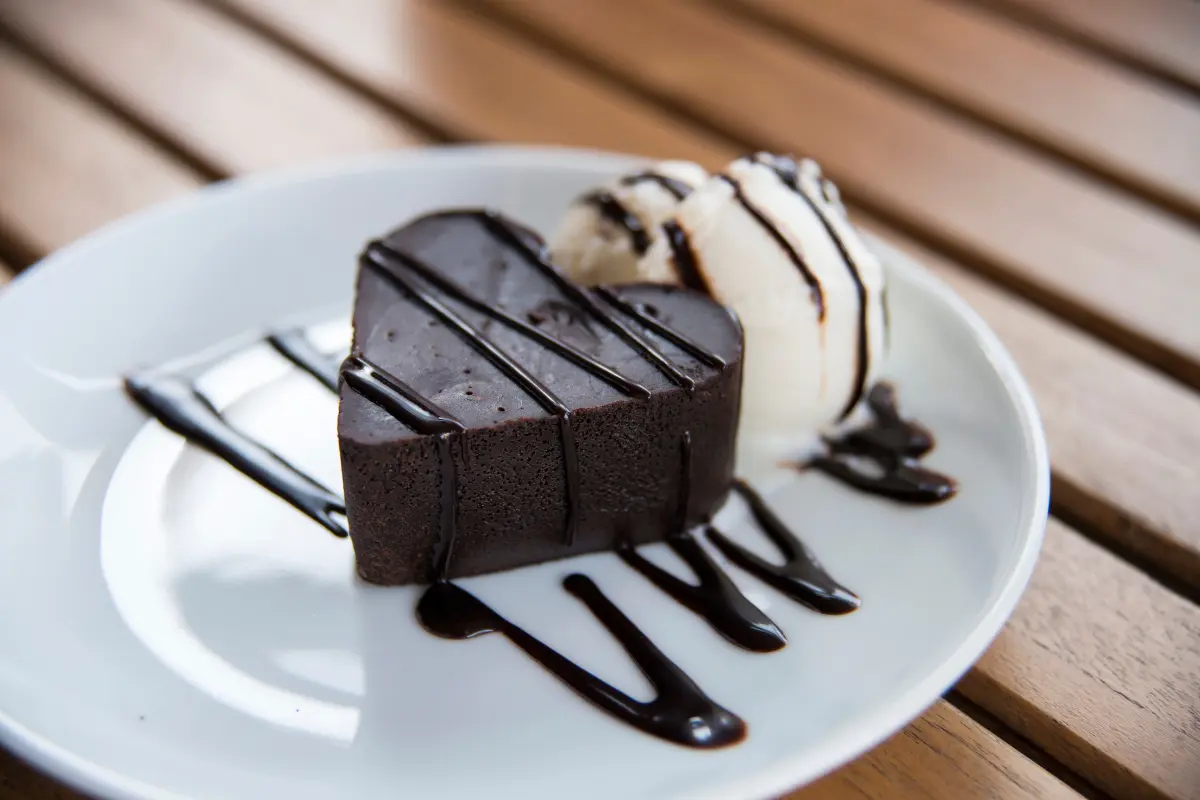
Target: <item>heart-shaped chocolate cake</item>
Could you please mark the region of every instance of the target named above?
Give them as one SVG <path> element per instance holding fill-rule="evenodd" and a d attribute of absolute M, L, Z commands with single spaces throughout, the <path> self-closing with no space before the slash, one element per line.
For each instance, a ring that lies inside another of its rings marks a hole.
<path fill-rule="evenodd" d="M 549 262 L 538 234 L 492 211 L 460 210 L 427 215 L 368 245 L 360 260 L 351 355 L 343 367 L 339 432 L 347 512 L 359 574 L 374 584 L 402 584 L 495 571 L 605 549 L 624 541 L 635 544 L 656 541 L 707 520 L 724 502 L 732 483 L 743 352 L 741 326 L 727 309 L 686 288 L 646 284 L 584 290 Z"/>

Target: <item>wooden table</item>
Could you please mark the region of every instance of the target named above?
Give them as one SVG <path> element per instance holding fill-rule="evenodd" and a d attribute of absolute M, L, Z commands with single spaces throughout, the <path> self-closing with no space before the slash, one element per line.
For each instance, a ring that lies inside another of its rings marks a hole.
<path fill-rule="evenodd" d="M 1053 514 L 1038 570 L 1010 625 L 961 683 L 904 732 L 793 798 L 1200 798 L 1200 266 L 1200 5 L 1192 0 L 201 0 L 0 0 L 0 262 L 0 275 L 20 269 L 108 220 L 222 177 L 363 151 L 472 140 L 557 143 L 694 159 L 714 168 L 752 147 L 811 154 L 839 183 L 861 225 L 909 251 L 962 294 L 997 331 L 1024 370 L 1043 413 L 1053 456 Z M 76 797 L 0 753 L 0 800 Z"/>

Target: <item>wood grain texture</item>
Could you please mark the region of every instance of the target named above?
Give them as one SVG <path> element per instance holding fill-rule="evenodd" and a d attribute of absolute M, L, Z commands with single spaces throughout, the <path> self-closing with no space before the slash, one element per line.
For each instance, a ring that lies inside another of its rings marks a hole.
<path fill-rule="evenodd" d="M 43 775 L 0 748 L 0 800 L 86 800 L 83 796 Z"/>
<path fill-rule="evenodd" d="M 0 44 L 0 143 L 0 235 L 27 260 L 33 260 L 108 221 L 153 202 L 183 193 L 197 184 L 197 176 L 135 136 L 124 126 L 106 117 L 80 96 L 4 45 Z"/>
<path fill-rule="evenodd" d="M 334 155 L 410 146 L 421 138 L 411 127 L 374 105 L 343 91 L 332 79 L 211 10 L 182 0 L 0 0 L 0 23 L 37 50 L 188 151 L 223 173 L 265 168 Z"/>
<path fill-rule="evenodd" d="M 672 0 L 644 4 L 635 0 L 487 0 L 481 4 L 549 34 L 565 49 L 582 54 L 601 68 L 712 121 L 747 145 L 814 155 L 857 203 L 917 231 L 970 263 L 1192 384 L 1200 387 L 1200 322 L 1192 298 L 1200 295 L 1200 231 L 1135 199 L 1105 190 L 1053 161 L 999 140 L 980 128 L 950 119 L 868 77 L 711 6 Z"/>
<path fill-rule="evenodd" d="M 860 226 L 899 247 L 951 286 L 986 320 L 1015 359 L 1032 390 L 1042 416 L 1052 456 L 1054 507 L 1068 511 L 1070 516 L 1187 585 L 1200 588 L 1200 398 L 1177 383 L 988 282 L 977 277 L 876 221 L 860 214 L 856 218 Z"/>
<path fill-rule="evenodd" d="M 1165 77 L 1200 91 L 1200 6 L 1193 0 L 974 0 L 1004 11 L 1119 59 L 1131 66 Z"/>
<path fill-rule="evenodd" d="M 885 798 L 903 798 L 907 800 L 1021 800 L 1054 800 L 1081 797 L 1076 792 L 946 702 L 941 701 L 901 732 L 850 764 L 808 787 L 788 795 L 784 800 L 881 800 Z"/>
<path fill-rule="evenodd" d="M 1178 597 L 1055 520 L 1050 521 L 1041 559 L 1028 591 L 1007 627 L 977 666 L 957 685 L 960 692 L 1092 783 L 1116 798 L 1190 800 L 1200 797 L 1200 608 Z"/>
<path fill-rule="evenodd" d="M 823 41 L 957 107 L 1044 146 L 1196 218 L 1200 214 L 1200 102 L 1100 59 L 1063 46 L 1055 39 L 970 6 L 930 0 L 733 0 L 732 5 L 758 11 L 775 23 Z"/>
<path fill-rule="evenodd" d="M 253 15 L 290 40 L 329 62 L 339 71 L 461 140 L 489 139 L 627 150 L 636 145 L 646 154 L 706 160 L 710 150 L 702 143 L 679 137 L 672 122 L 661 115 L 641 115 L 617 93 L 606 91 L 568 64 L 551 64 L 514 40 L 497 33 L 492 26 L 440 3 L 415 0 L 354 0 L 334 5 L 321 0 L 219 0 L 217 4 Z"/>

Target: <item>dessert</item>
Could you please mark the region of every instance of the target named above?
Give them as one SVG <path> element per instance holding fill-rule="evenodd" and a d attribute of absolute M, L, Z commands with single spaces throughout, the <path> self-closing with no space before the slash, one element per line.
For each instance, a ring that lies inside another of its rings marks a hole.
<path fill-rule="evenodd" d="M 680 200 L 663 219 L 660 231 L 637 264 L 633 279 L 671 283 L 695 289 L 734 309 L 745 326 L 746 352 L 741 437 L 780 452 L 793 452 L 812 442 L 815 432 L 827 431 L 849 417 L 876 378 L 884 349 L 886 321 L 883 271 L 879 261 L 851 226 L 834 186 L 824 178 L 815 162 L 758 152 L 736 160 Z M 575 276 L 588 281 L 589 273 L 581 270 Z"/>
<path fill-rule="evenodd" d="M 362 257 L 354 315 L 354 342 L 342 375 L 339 435 L 348 519 L 360 576 L 376 584 L 401 584 L 489 572 L 610 548 L 619 538 L 639 545 L 707 520 L 725 500 L 731 484 L 742 353 L 738 322 L 722 307 L 691 291 L 662 285 L 632 285 L 589 294 L 567 280 L 543 257 L 540 237 L 504 217 L 480 211 L 447 211 L 424 216 L 368 246 Z M 691 474 L 681 472 L 681 440 L 690 434 Z M 690 487 L 682 520 L 675 513 L 687 481 Z"/>
<path fill-rule="evenodd" d="M 625 283 L 637 280 L 638 262 L 659 235 L 661 223 L 673 214 L 678 203 L 708 179 L 708 173 L 697 164 L 684 161 L 665 161 L 620 177 L 581 196 L 568 208 L 550 240 L 551 259 L 577 280 L 590 285 Z"/>

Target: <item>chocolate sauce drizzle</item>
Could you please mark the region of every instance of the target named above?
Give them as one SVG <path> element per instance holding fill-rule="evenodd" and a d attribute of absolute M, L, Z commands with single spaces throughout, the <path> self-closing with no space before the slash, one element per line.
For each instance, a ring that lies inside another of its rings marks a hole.
<path fill-rule="evenodd" d="M 857 489 L 911 504 L 931 504 L 944 501 L 956 495 L 958 485 L 952 478 L 922 467 L 918 461 L 934 447 L 934 437 L 919 423 L 902 419 L 897 408 L 894 387 L 881 381 L 867 393 L 867 405 L 875 419 L 871 424 L 848 432 L 838 438 L 826 441 L 829 453 L 811 459 L 808 464 Z M 875 465 L 875 470 L 864 471 L 856 465 L 860 459 Z"/>
<path fill-rule="evenodd" d="M 527 262 L 553 282 L 561 292 L 586 311 L 595 319 L 636 350 L 672 382 L 690 392 L 695 390 L 695 381 L 675 365 L 650 341 L 598 304 L 587 291 L 570 279 L 548 260 L 541 239 L 531 231 L 517 225 L 498 213 L 487 210 L 463 212 L 481 220 L 491 233 L 517 250 Z"/>
<path fill-rule="evenodd" d="M 448 296 L 537 342 L 547 349 L 570 361 L 628 396 L 647 397 L 651 394 L 646 387 L 626 377 L 614 369 L 568 343 L 476 297 L 420 260 L 381 242 L 372 242 L 367 249 L 367 263 L 386 279 L 390 279 L 394 268 L 410 270 L 439 289 Z"/>
<path fill-rule="evenodd" d="M 174 376 L 131 376 L 124 381 L 126 392 L 134 402 L 170 430 L 217 456 L 339 537 L 347 537 L 348 531 L 336 515 L 344 516 L 346 512 L 344 500 L 264 446 L 246 436 L 228 424 L 214 406 L 189 383 Z"/>
<path fill-rule="evenodd" d="M 659 185 L 671 194 L 678 200 L 682 200 L 688 196 L 692 190 L 688 184 L 680 180 L 653 171 L 649 170 L 624 176 L 619 182 L 625 186 L 632 186 L 645 182 L 652 182 Z"/>
<path fill-rule="evenodd" d="M 705 365 L 715 369 L 725 369 L 726 361 L 717 354 L 705 348 L 646 312 L 644 308 L 627 302 L 609 287 L 597 286 L 593 291 L 624 314 L 638 321 L 645 327 L 678 347 Z"/>
<path fill-rule="evenodd" d="M 564 589 L 582 601 L 606 629 L 614 636 L 658 692 L 651 702 L 639 702 L 579 666 L 505 618 L 470 593 L 454 584 L 443 582 L 432 584 L 418 603 L 417 616 L 427 631 L 444 638 L 463 639 L 499 632 L 593 706 L 651 735 L 686 746 L 712 749 L 734 744 L 745 738 L 746 724 L 738 717 L 709 698 L 691 678 L 661 652 L 641 630 L 610 601 L 588 577 L 572 573 L 563 582 Z"/>
<path fill-rule="evenodd" d="M 275 350 L 299 368 L 313 377 L 334 392 L 338 392 L 338 369 L 334 359 L 328 357 L 313 346 L 301 328 L 269 334 L 266 340 Z"/>
<path fill-rule="evenodd" d="M 628 541 L 619 542 L 616 551 L 621 559 L 648 579 L 661 590 L 708 622 L 715 631 L 737 646 L 756 652 L 771 652 L 786 646 L 786 638 L 776 624 L 743 595 L 726 573 L 722 571 L 687 529 L 687 516 L 691 487 L 691 435 L 688 431 L 681 440 L 680 494 L 676 516 L 676 533 L 666 538 L 667 544 L 692 570 L 699 582 L 694 585 L 683 581 L 642 556 Z"/>
<path fill-rule="evenodd" d="M 719 531 L 709 528 L 707 534 L 710 541 L 733 563 L 800 603 L 822 614 L 840 615 L 855 611 L 861 604 L 859 597 L 836 581 L 824 568 L 815 555 L 768 506 L 763 498 L 744 481 L 737 480 L 734 487 L 747 503 L 756 522 L 784 557 L 784 564 L 773 564 L 735 543 Z"/>
<path fill-rule="evenodd" d="M 634 252 L 640 257 L 650 248 L 651 240 L 640 219 L 621 203 L 612 193 L 605 191 L 594 191 L 581 196 L 577 202 L 594 207 L 602 218 L 623 229 L 629 237 Z"/>
<path fill-rule="evenodd" d="M 674 218 L 664 222 L 661 226 L 671 252 L 671 262 L 682 285 L 711 297 L 712 291 L 704 274 L 700 267 L 696 254 L 691 245 L 687 231 Z"/>
<path fill-rule="evenodd" d="M 818 280 L 810 269 L 802 256 L 775 225 L 755 206 L 747 198 L 740 183 L 732 177 L 723 174 L 716 177 L 728 183 L 733 189 L 736 198 L 743 207 L 772 238 L 784 252 L 801 274 L 809 288 L 817 312 L 818 320 L 823 322 L 825 318 L 825 307 L 823 290 Z"/>
<path fill-rule="evenodd" d="M 419 434 L 436 437 L 440 472 L 440 533 L 438 549 L 434 556 L 434 571 L 441 579 L 446 576 L 452 555 L 457 529 L 458 469 L 453 457 L 453 446 L 458 435 L 465 431 L 464 425 L 396 377 L 362 357 L 351 355 L 342 365 L 342 377 L 347 386 Z"/>
<path fill-rule="evenodd" d="M 869 363 L 868 314 L 866 292 L 857 263 L 850 254 L 840 232 L 829 216 L 824 204 L 812 198 L 801 183 L 798 163 L 790 157 L 761 153 L 753 157 L 755 162 L 767 166 L 774 171 L 782 183 L 803 199 L 820 221 L 827 234 L 834 243 L 854 283 L 859 306 L 855 380 L 850 394 L 838 419 L 845 419 L 858 404 L 863 395 Z M 824 186 L 829 187 L 828 182 L 824 182 Z M 825 193 L 828 202 L 828 189 Z"/>
<path fill-rule="evenodd" d="M 362 264 L 437 317 L 470 346 L 500 370 L 548 412 L 558 417 L 563 450 L 567 501 L 567 517 L 565 527 L 565 541 L 568 546 L 573 544 L 578 520 L 579 488 L 578 462 L 571 409 L 531 372 L 494 344 L 479 330 L 431 294 L 410 281 L 389 266 L 396 261 L 382 258 L 383 248 L 373 245 L 364 252 Z"/>

